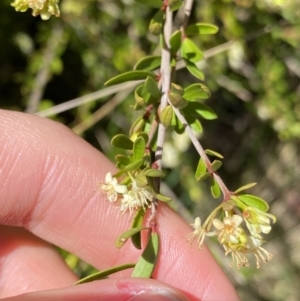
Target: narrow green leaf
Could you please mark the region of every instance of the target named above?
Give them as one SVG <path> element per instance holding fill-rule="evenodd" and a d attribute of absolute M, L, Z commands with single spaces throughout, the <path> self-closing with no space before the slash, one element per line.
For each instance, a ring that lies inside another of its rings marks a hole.
<path fill-rule="evenodd" d="M 117 237 L 116 242 L 115 240 L 115 245 L 117 248 L 121 248 L 127 241 L 130 238 L 135 234 L 140 232 L 141 231 L 150 228 L 142 227 L 135 227 L 137 228 L 132 228 L 126 231 Z"/>
<path fill-rule="evenodd" d="M 151 177 L 165 177 L 165 174 L 161 171 L 157 169 L 149 168 L 148 168 L 143 171 L 146 176 Z"/>
<path fill-rule="evenodd" d="M 173 112 L 172 106 L 168 105 L 159 113 L 159 118 L 161 123 L 167 128 L 171 128 Z"/>
<path fill-rule="evenodd" d="M 184 89 L 184 92 L 183 96 L 186 100 L 191 101 L 195 101 L 199 99 L 206 99 L 210 97 L 211 95 L 211 94 L 208 88 L 204 85 L 200 83 L 196 83 L 189 86 Z"/>
<path fill-rule="evenodd" d="M 154 77 L 152 78 L 156 78 L 156 75 L 153 73 L 147 71 L 143 71 L 136 70 L 132 71 L 131 71 L 120 74 L 107 81 L 104 85 L 107 86 L 115 85 L 129 81 L 141 80 L 146 79 L 147 76 Z"/>
<path fill-rule="evenodd" d="M 197 132 L 198 133 L 202 133 L 203 131 L 202 125 L 200 121 L 197 119 L 195 119 L 193 123 L 190 124 L 191 128 Z"/>
<path fill-rule="evenodd" d="M 169 197 L 165 196 L 161 194 L 157 194 L 156 197 L 156 199 L 162 202 L 167 202 L 167 203 L 172 201 L 173 200 Z"/>
<path fill-rule="evenodd" d="M 161 8 L 163 4 L 163 1 L 161 0 L 134 0 L 137 2 L 145 5 L 149 7 L 156 8 Z"/>
<path fill-rule="evenodd" d="M 220 197 L 221 193 L 220 188 L 218 184 L 212 176 L 211 178 L 211 192 L 213 197 L 217 199 L 218 198 Z"/>
<path fill-rule="evenodd" d="M 158 255 L 159 249 L 159 237 L 157 233 L 151 233 L 148 243 L 146 247 L 138 261 L 133 271 L 132 276 L 133 277 L 146 278 L 150 278 L 154 270 L 156 263 Z"/>
<path fill-rule="evenodd" d="M 119 135 L 114 136 L 111 141 L 111 145 L 117 148 L 128 150 L 132 150 L 133 146 L 133 142 L 126 136 L 122 134 L 117 134 Z"/>
<path fill-rule="evenodd" d="M 161 34 L 163 26 L 164 11 L 160 10 L 158 11 L 157 11 L 153 18 L 151 20 L 149 25 L 149 29 L 150 33 L 151 33 L 156 36 Z"/>
<path fill-rule="evenodd" d="M 191 74 L 198 79 L 203 80 L 205 79 L 203 72 L 200 71 L 197 66 L 193 63 L 188 61 L 189 60 L 184 60 L 186 65 L 186 67 Z"/>
<path fill-rule="evenodd" d="M 182 0 L 169 0 L 169 7 L 170 11 L 175 11 L 177 10 L 182 6 L 183 2 Z"/>
<path fill-rule="evenodd" d="M 185 33 L 187 36 L 205 34 L 213 34 L 217 33 L 219 29 L 216 25 L 205 23 L 196 23 L 198 24 L 193 24 L 189 26 L 185 29 Z"/>
<path fill-rule="evenodd" d="M 193 113 L 195 113 L 194 109 L 190 106 L 191 104 L 190 102 L 189 105 L 185 108 L 182 111 L 182 112 L 184 115 L 188 124 L 190 125 L 192 129 L 199 133 L 203 133 L 201 132 L 203 131 L 201 123 L 196 117 Z"/>
<path fill-rule="evenodd" d="M 158 100 L 160 99 L 162 94 L 158 87 L 157 82 L 151 77 L 147 77 L 145 81 L 144 86 L 147 92 L 152 95 L 152 96 Z"/>
<path fill-rule="evenodd" d="M 182 58 L 189 61 L 193 63 L 195 63 L 203 59 L 204 58 L 203 54 L 200 50 L 191 39 L 187 38 L 186 38 L 182 41 L 181 50 L 181 54 Z"/>
<path fill-rule="evenodd" d="M 214 160 L 211 166 L 212 171 L 216 171 L 222 166 L 222 162 L 218 160 Z"/>
<path fill-rule="evenodd" d="M 79 285 L 79 284 L 91 282 L 97 280 L 103 279 L 114 273 L 127 269 L 132 268 L 133 268 L 137 265 L 134 263 L 128 263 L 130 264 L 126 264 L 118 266 L 108 269 L 104 270 L 88 276 L 79 280 L 73 285 Z"/>
<path fill-rule="evenodd" d="M 207 168 L 203 159 L 201 158 L 200 158 L 198 163 L 195 175 L 195 176 L 198 181 L 199 176 L 205 173 L 206 173 L 207 169 Z"/>
<path fill-rule="evenodd" d="M 161 56 L 146 56 L 139 60 L 134 67 L 135 70 L 152 71 L 159 68 L 161 63 Z"/>
<path fill-rule="evenodd" d="M 181 37 L 182 35 L 181 30 L 176 30 L 172 35 L 170 39 L 170 49 L 172 56 L 175 56 L 176 54 L 179 50 L 181 46 Z"/>
<path fill-rule="evenodd" d="M 140 208 L 137 212 L 133 220 L 132 224 L 132 228 L 141 228 L 142 226 L 143 219 L 145 214 L 145 210 L 142 208 Z M 133 244 L 137 249 L 141 249 L 141 232 L 137 232 L 131 236 L 131 240 Z"/>
<path fill-rule="evenodd" d="M 149 135 L 145 132 L 141 132 L 136 136 L 138 137 L 142 137 L 145 141 L 147 143 L 149 139 Z"/>
<path fill-rule="evenodd" d="M 236 190 L 235 192 L 234 190 L 234 194 L 236 194 L 240 193 L 240 192 L 251 188 L 257 184 L 258 183 L 251 183 L 244 185 Z"/>
<path fill-rule="evenodd" d="M 222 159 L 224 158 L 221 154 L 215 151 L 208 149 L 206 149 L 205 152 L 206 154 L 214 156 L 219 158 Z"/>
<path fill-rule="evenodd" d="M 143 137 L 139 137 L 134 141 L 133 146 L 133 162 L 135 162 L 141 160 L 143 158 L 145 151 L 146 143 Z"/>
<path fill-rule="evenodd" d="M 241 194 L 243 195 L 238 195 L 237 198 L 247 205 L 247 206 L 256 208 L 264 212 L 266 212 L 269 210 L 269 206 L 266 201 L 256 196 L 251 195 L 247 194 Z"/>
<path fill-rule="evenodd" d="M 136 170 L 140 167 L 141 167 L 143 163 L 143 159 L 136 161 L 131 164 L 130 164 L 125 167 L 124 167 L 122 171 L 124 172 L 127 171 L 131 171 Z"/>

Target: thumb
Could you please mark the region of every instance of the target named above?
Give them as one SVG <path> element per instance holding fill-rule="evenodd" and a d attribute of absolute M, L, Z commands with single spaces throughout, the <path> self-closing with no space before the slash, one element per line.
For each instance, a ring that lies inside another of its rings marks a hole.
<path fill-rule="evenodd" d="M 65 288 L 53 290 L 49 290 L 29 293 L 8 298 L 2 299 L 2 301 L 38 301 L 42 300 L 53 301 L 108 301 L 106 300 L 115 301 L 146 301 L 150 300 L 163 301 L 188 301 L 189 299 L 183 295 L 180 291 L 164 283 L 152 279 L 130 278 L 119 278 L 117 279 L 107 279 Z"/>

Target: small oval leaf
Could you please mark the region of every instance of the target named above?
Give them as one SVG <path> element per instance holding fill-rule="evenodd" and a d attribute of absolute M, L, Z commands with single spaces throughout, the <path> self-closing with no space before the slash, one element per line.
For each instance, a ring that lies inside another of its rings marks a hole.
<path fill-rule="evenodd" d="M 269 206 L 266 201 L 256 196 L 251 195 L 247 194 L 241 194 L 243 195 L 238 195 L 237 198 L 245 204 L 250 207 L 253 207 L 258 209 L 264 212 L 266 212 L 269 210 Z"/>
<path fill-rule="evenodd" d="M 214 34 L 218 32 L 219 28 L 215 25 L 207 23 L 197 23 L 195 24 L 190 25 L 185 29 L 185 33 L 187 36 L 205 34 Z"/>
<path fill-rule="evenodd" d="M 182 58 L 189 61 L 193 63 L 195 63 L 203 59 L 204 58 L 203 54 L 200 50 L 191 39 L 187 38 L 186 38 L 182 41 L 181 50 L 181 54 Z"/>
<path fill-rule="evenodd" d="M 200 83 L 196 83 L 189 86 L 184 89 L 184 92 L 183 96 L 186 100 L 191 101 L 195 101 L 199 99 L 206 99 L 210 97 L 211 95 L 211 94 L 208 88 L 204 85 Z"/>
<path fill-rule="evenodd" d="M 222 165 L 222 162 L 218 160 L 214 160 L 211 166 L 212 171 L 214 172 L 218 170 Z"/>
<path fill-rule="evenodd" d="M 206 173 L 207 169 L 207 168 L 203 159 L 201 157 L 198 163 L 195 175 L 196 179 L 197 179 L 197 181 L 200 176 L 201 175 L 205 173 Z"/>
<path fill-rule="evenodd" d="M 75 283 L 73 284 L 75 285 L 79 285 L 79 284 L 91 282 L 97 280 L 103 279 L 114 273 L 127 269 L 132 268 L 133 268 L 137 265 L 134 263 L 128 263 L 130 264 L 126 264 L 118 266 L 105 270 L 93 274 L 81 279 Z"/>
<path fill-rule="evenodd" d="M 163 202 L 167 202 L 167 203 L 172 201 L 172 198 L 166 196 L 161 194 L 157 194 L 156 197 L 157 200 Z"/>
<path fill-rule="evenodd" d="M 146 56 L 139 60 L 134 67 L 135 70 L 152 71 L 159 68 L 161 63 L 161 57 L 159 56 Z"/>
<path fill-rule="evenodd" d="M 157 82 L 151 77 L 147 77 L 144 84 L 145 90 L 153 97 L 158 100 L 160 99 L 162 94 L 157 85 Z"/>
<path fill-rule="evenodd" d="M 124 166 L 128 165 L 132 163 L 130 159 L 126 156 L 121 154 L 119 154 L 115 156 L 116 161 L 117 161 Z"/>
<path fill-rule="evenodd" d="M 158 10 L 160 11 L 157 11 L 153 18 L 151 20 L 149 25 L 149 29 L 150 33 L 151 33 L 156 36 L 161 34 L 160 33 L 162 32 L 163 24 L 164 13 L 163 10 Z"/>
<path fill-rule="evenodd" d="M 128 150 L 132 150 L 133 146 L 133 142 L 125 135 L 121 134 L 117 134 L 119 135 L 114 136 L 111 141 L 111 145 L 117 148 Z"/>
<path fill-rule="evenodd" d="M 143 171 L 146 176 L 151 177 L 165 177 L 165 174 L 161 171 L 157 169 L 149 168 L 147 169 L 146 169 Z"/>
<path fill-rule="evenodd" d="M 189 102 L 188 108 L 190 109 L 188 110 L 193 110 L 195 115 L 195 113 L 207 120 L 212 120 L 217 118 L 217 116 L 215 112 L 210 108 L 202 103 L 196 102 Z"/>
<path fill-rule="evenodd" d="M 156 78 L 156 75 L 153 73 L 147 71 L 143 71 L 135 70 L 136 71 L 131 71 L 120 74 L 112 78 L 106 82 L 105 83 L 104 85 L 107 86 L 115 85 L 129 81 L 142 80 L 147 78 L 147 76 L 149 76 L 155 78 Z"/>
<path fill-rule="evenodd" d="M 115 245 L 117 248 L 121 248 L 127 241 L 130 238 L 135 234 L 140 232 L 141 231 L 150 228 L 142 227 L 135 227 L 137 228 L 132 228 L 126 231 L 117 237 L 116 242 L 115 240 Z"/>
<path fill-rule="evenodd" d="M 135 162 L 141 160 L 143 158 L 145 151 L 146 143 L 143 137 L 140 136 L 134 141 L 133 146 L 133 162 Z"/>
<path fill-rule="evenodd" d="M 186 65 L 186 67 L 191 74 L 198 79 L 203 80 L 205 79 L 203 72 L 200 71 L 197 66 L 193 63 L 188 61 L 189 60 L 184 60 Z"/>
<path fill-rule="evenodd" d="M 183 2 L 182 0 L 169 0 L 168 3 L 169 3 L 169 7 L 170 11 L 175 11 L 177 10 L 182 6 Z"/>
<path fill-rule="evenodd" d="M 213 197 L 216 198 L 216 199 L 220 197 L 221 193 L 220 188 L 218 184 L 212 176 L 211 178 L 211 192 Z"/>
<path fill-rule="evenodd" d="M 123 168 L 122 172 L 129 171 L 137 170 L 138 168 L 142 166 L 143 162 L 143 159 L 136 161 L 131 164 L 130 164 Z"/>
<path fill-rule="evenodd" d="M 206 154 L 217 157 L 221 159 L 224 159 L 224 157 L 219 153 L 215 151 L 208 149 L 206 149 L 205 152 Z"/>
<path fill-rule="evenodd" d="M 178 52 L 181 46 L 181 40 L 182 34 L 181 30 L 176 30 L 172 35 L 170 39 L 170 51 L 173 57 L 174 56 L 175 56 L 177 52 Z"/>
<path fill-rule="evenodd" d="M 131 276 L 134 277 L 146 278 L 150 278 L 154 270 L 156 263 L 158 255 L 159 249 L 159 238 L 158 233 L 151 233 L 146 247 L 138 261 L 135 267 Z"/>
<path fill-rule="evenodd" d="M 172 121 L 173 111 L 172 106 L 168 105 L 159 113 L 159 118 L 161 123 L 167 128 L 171 128 L 172 126 Z"/>

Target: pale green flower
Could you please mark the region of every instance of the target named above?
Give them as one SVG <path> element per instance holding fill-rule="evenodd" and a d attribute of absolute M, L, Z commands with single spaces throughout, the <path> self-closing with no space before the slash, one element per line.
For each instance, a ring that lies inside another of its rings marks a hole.
<path fill-rule="evenodd" d="M 33 10 L 32 15 L 34 16 L 41 15 L 42 20 L 47 20 L 53 15 L 57 17 L 61 16 L 60 15 L 60 12 L 58 4 L 60 0 L 15 0 L 11 5 L 18 11 L 24 12 L 29 8 Z"/>

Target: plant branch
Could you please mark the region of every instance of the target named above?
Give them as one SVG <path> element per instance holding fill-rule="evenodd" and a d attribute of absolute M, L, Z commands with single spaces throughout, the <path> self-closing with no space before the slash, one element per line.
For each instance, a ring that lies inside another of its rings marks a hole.
<path fill-rule="evenodd" d="M 193 144 L 200 156 L 203 160 L 209 172 L 211 170 L 211 166 L 212 164 L 205 152 L 201 144 L 197 138 L 195 136 L 193 131 L 182 114 L 179 109 L 173 107 L 173 109 L 176 115 L 185 128 L 185 129 L 191 140 Z M 213 175 L 215 180 L 218 184 L 222 192 L 224 199 L 225 202 L 231 193 L 221 178 L 216 172 L 212 172 Z"/>
<path fill-rule="evenodd" d="M 161 65 L 160 73 L 161 75 L 161 89 L 163 94 L 161 99 L 161 103 L 159 109 L 161 112 L 168 104 L 168 94 L 171 82 L 171 71 L 170 62 L 171 58 L 169 41 L 172 33 L 172 13 L 167 6 L 166 10 L 164 27 L 163 38 L 163 43 Z M 157 146 L 155 154 L 155 161 L 159 170 L 163 169 L 162 168 L 162 155 L 166 129 L 163 124 L 159 123 L 158 132 L 157 142 Z"/>

